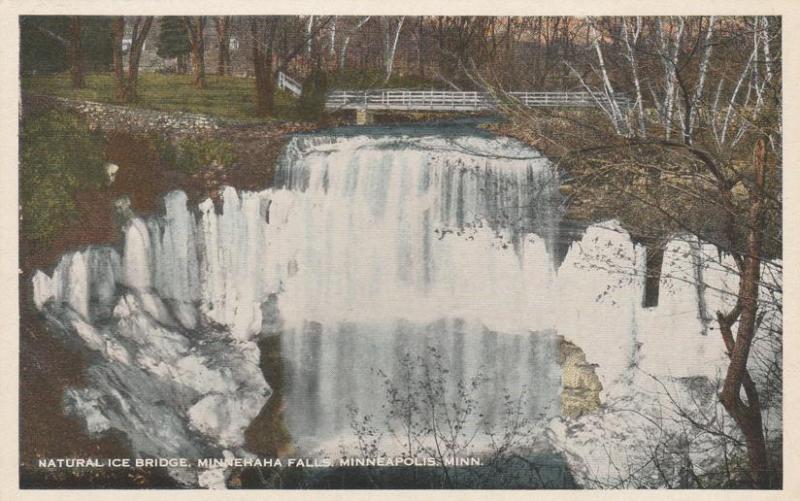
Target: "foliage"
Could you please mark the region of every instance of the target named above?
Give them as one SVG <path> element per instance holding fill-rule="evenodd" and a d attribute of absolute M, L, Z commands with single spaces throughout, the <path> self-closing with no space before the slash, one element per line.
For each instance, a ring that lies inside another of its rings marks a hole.
<path fill-rule="evenodd" d="M 229 166 L 237 159 L 232 144 L 220 139 L 210 138 L 197 138 L 189 137 L 179 141 L 171 152 L 169 146 L 164 150 L 166 154 L 165 160 L 169 162 L 174 159 L 173 165 L 179 170 L 188 173 L 193 173 L 212 165 L 223 166 Z"/>
<path fill-rule="evenodd" d="M 158 36 L 157 49 L 157 55 L 162 58 L 169 59 L 190 54 L 191 48 L 188 34 L 182 17 L 166 16 L 161 18 L 160 29 Z"/>
<path fill-rule="evenodd" d="M 68 66 L 66 54 L 66 46 L 49 37 L 46 33 L 50 32 L 65 36 L 68 30 L 68 18 L 63 16 L 22 16 L 20 20 L 20 67 L 22 75 L 57 72 L 66 70 Z"/>
<path fill-rule="evenodd" d="M 297 103 L 299 117 L 305 120 L 318 120 L 324 111 L 326 94 L 328 85 L 328 78 L 324 71 L 318 70 L 314 70 L 303 82 L 301 95 Z"/>
<path fill-rule="evenodd" d="M 110 69 L 112 62 L 112 46 L 113 40 L 111 28 L 111 18 L 106 16 L 88 16 L 82 18 L 82 26 L 81 45 L 85 60 L 86 66 L 89 70 L 104 71 Z"/>
<path fill-rule="evenodd" d="M 22 229 L 29 240 L 45 245 L 58 230 L 76 216 L 76 208 L 74 204 L 74 195 L 78 190 L 96 188 L 104 183 L 104 174 L 102 169 L 103 141 L 100 135 L 89 131 L 86 125 L 76 115 L 60 111 L 49 110 L 26 118 L 21 128 L 20 139 L 20 186 Z"/>
<path fill-rule="evenodd" d="M 20 21 L 20 67 L 22 75 L 44 74 L 64 71 L 68 68 L 67 47 L 64 42 L 68 39 L 69 25 L 69 16 L 21 16 Z M 81 45 L 85 64 L 89 69 L 104 70 L 110 67 L 112 57 L 111 53 L 112 41 L 109 17 L 86 16 L 81 18 Z M 61 38 L 63 42 L 59 41 L 57 37 Z"/>

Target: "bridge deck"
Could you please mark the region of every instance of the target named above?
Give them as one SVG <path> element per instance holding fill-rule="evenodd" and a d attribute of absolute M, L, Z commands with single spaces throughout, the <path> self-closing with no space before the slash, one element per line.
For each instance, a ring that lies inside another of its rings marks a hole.
<path fill-rule="evenodd" d="M 374 111 L 391 110 L 416 111 L 478 111 L 495 109 L 501 103 L 489 93 L 481 92 L 389 90 L 380 91 L 335 91 L 330 93 L 326 100 L 326 109 L 331 110 L 370 110 Z M 578 92 L 512 92 L 507 95 L 528 107 L 591 107 L 610 103 L 603 93 Z M 628 98 L 623 95 L 615 95 L 614 100 L 619 107 L 628 108 L 631 104 Z"/>
<path fill-rule="evenodd" d="M 482 111 L 496 109 L 500 103 L 497 98 L 486 92 L 466 91 L 421 91 L 397 89 L 393 90 L 333 91 L 326 97 L 326 109 L 330 111 L 345 110 L 370 111 Z M 579 92 L 508 92 L 509 98 L 529 107 L 584 107 L 607 106 L 613 101 L 619 108 L 629 108 L 633 103 L 623 94 L 615 94 L 611 100 L 602 92 L 577 91 Z M 302 85 L 284 73 L 279 71 L 277 82 L 278 87 L 299 96 L 302 91 Z"/>

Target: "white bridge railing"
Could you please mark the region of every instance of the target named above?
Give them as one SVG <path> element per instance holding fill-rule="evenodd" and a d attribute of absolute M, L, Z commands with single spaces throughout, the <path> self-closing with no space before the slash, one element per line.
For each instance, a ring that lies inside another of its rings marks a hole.
<path fill-rule="evenodd" d="M 377 91 L 334 91 L 329 94 L 326 101 L 326 109 L 331 110 L 393 110 L 474 111 L 496 109 L 501 103 L 497 98 L 486 92 L 439 91 L 385 90 Z M 581 92 L 511 92 L 507 94 L 511 101 L 516 100 L 527 107 L 587 107 L 610 104 L 604 93 L 580 91 Z M 617 93 L 612 99 L 619 107 L 626 108 L 632 105 L 628 97 Z"/>
<path fill-rule="evenodd" d="M 298 82 L 282 72 L 279 72 L 278 75 L 277 84 L 278 88 L 282 90 L 286 90 L 292 93 L 296 96 L 300 96 L 302 92 L 302 85 Z"/>

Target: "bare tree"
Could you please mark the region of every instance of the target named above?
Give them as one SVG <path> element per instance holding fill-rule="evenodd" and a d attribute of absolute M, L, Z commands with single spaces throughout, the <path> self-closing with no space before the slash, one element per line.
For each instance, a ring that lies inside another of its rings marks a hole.
<path fill-rule="evenodd" d="M 218 54 L 217 75 L 226 75 L 230 74 L 230 53 L 231 31 L 231 26 L 232 20 L 231 16 L 215 16 L 214 19 L 217 36 Z"/>
<path fill-rule="evenodd" d="M 384 17 L 380 17 L 384 30 L 384 65 L 385 73 L 384 84 L 388 83 L 392 75 L 396 53 L 401 31 L 405 20 L 405 16 L 399 16 L 392 27 L 392 18 Z"/>
<path fill-rule="evenodd" d="M 686 106 L 684 129 L 684 142 L 691 143 L 693 135 L 693 130 L 697 121 L 697 107 L 704 97 L 705 83 L 713 47 L 712 40 L 715 24 L 715 19 L 712 15 L 708 20 L 704 42 L 705 45 L 702 58 L 699 67 L 699 76 L 696 83 L 694 93 L 690 96 L 689 92 L 684 93 L 686 100 Z"/>
<path fill-rule="evenodd" d="M 184 16 L 183 20 L 188 34 L 191 47 L 191 55 L 193 75 L 193 85 L 198 88 L 202 89 L 206 87 L 205 70 L 205 49 L 204 36 L 206 23 L 207 19 L 206 16 Z"/>
<path fill-rule="evenodd" d="M 347 59 L 347 54 L 350 43 L 352 36 L 358 32 L 371 18 L 371 16 L 365 16 L 360 19 L 356 25 L 349 31 L 345 37 L 339 52 L 338 61 L 338 65 L 340 70 L 344 69 Z"/>
<path fill-rule="evenodd" d="M 471 377 L 457 376 L 452 373 L 443 353 L 433 346 L 427 346 L 422 354 L 403 353 L 397 358 L 399 372 L 391 377 L 378 367 L 372 369 L 382 380 L 383 390 L 375 395 L 385 401 L 382 415 L 365 414 L 352 405 L 348 409 L 357 450 L 366 457 L 387 456 L 386 447 L 388 443 L 400 450 L 399 455 L 405 458 L 432 458 L 436 476 L 428 480 L 432 486 L 450 488 L 497 486 L 496 476 L 503 475 L 506 487 L 564 487 L 560 478 L 544 479 L 533 456 L 542 449 L 540 426 L 541 420 L 550 413 L 548 408 L 541 408 L 538 415 L 531 415 L 533 388 L 520 389 L 496 388 L 496 381 L 480 371 Z M 496 393 L 497 407 L 493 417 L 485 416 L 480 406 L 481 395 L 487 392 Z M 459 466 L 458 459 L 481 455 L 485 468 L 465 472 Z M 372 478 L 376 487 L 380 487 L 381 478 L 377 475 Z"/>
<path fill-rule="evenodd" d="M 657 19 L 657 32 L 659 41 L 658 50 L 664 69 L 665 75 L 663 80 L 664 94 L 662 102 L 656 101 L 660 112 L 665 139 L 669 140 L 673 129 L 672 124 L 674 114 L 677 88 L 677 78 L 678 58 L 685 28 L 685 20 L 680 15 L 677 20 L 677 29 L 671 19 L 669 23 L 659 16 Z"/>
<path fill-rule="evenodd" d="M 336 47 L 337 25 L 337 16 L 333 16 L 332 20 L 330 24 L 329 34 L 328 51 L 330 58 L 334 58 L 336 53 Z"/>
<path fill-rule="evenodd" d="M 318 17 L 310 26 L 310 32 L 306 32 L 296 44 L 292 46 L 285 44 L 281 48 L 277 42 L 281 39 L 280 34 L 286 35 L 292 27 L 290 23 L 298 21 L 284 16 L 253 16 L 248 19 L 252 50 L 252 57 L 256 87 L 256 113 L 260 116 L 267 116 L 274 113 L 274 105 L 275 79 L 278 72 L 287 71 L 289 64 L 309 47 L 319 47 L 315 40 L 331 21 L 333 16 Z"/>
<path fill-rule="evenodd" d="M 577 190 L 570 196 L 620 219 L 637 238 L 659 241 L 679 233 L 689 233 L 706 242 L 713 242 L 736 263 L 731 272 L 739 278 L 735 307 L 715 313 L 722 342 L 730 358 L 719 398 L 743 436 L 754 486 L 770 487 L 770 469 L 759 388 L 748 364 L 765 304 L 759 298 L 765 266 L 775 266 L 774 256 L 781 254 L 780 225 L 781 107 L 779 72 L 771 45 L 781 37 L 779 20 L 768 18 L 727 19 L 678 17 L 657 18 L 647 27 L 635 20 L 610 21 L 605 31 L 597 20 L 587 19 L 588 44 L 592 47 L 593 59 L 569 61 L 574 77 L 588 90 L 591 82 L 599 82 L 607 100 L 599 104 L 613 131 L 598 125 L 596 113 L 537 111 L 513 105 L 503 109 L 519 130 L 571 173 L 571 183 Z M 620 85 L 626 82 L 638 96 L 634 114 L 615 106 L 610 98 Z M 465 67 L 475 81 L 498 92 L 497 85 L 474 65 Z M 623 41 L 622 60 L 608 59 L 615 51 L 605 49 Z M 650 106 L 658 113 L 648 113 L 643 87 L 651 90 Z M 705 87 L 717 88 L 715 99 L 706 99 Z M 675 129 L 682 131 L 679 138 L 673 137 Z"/>
<path fill-rule="evenodd" d="M 274 45 L 280 17 L 274 16 L 255 16 L 250 18 L 250 29 L 252 40 L 252 57 L 255 76 L 256 96 L 256 113 L 260 116 L 266 116 L 274 113 L 274 98 L 275 84 L 272 70 Z"/>
<path fill-rule="evenodd" d="M 631 68 L 631 73 L 634 84 L 636 100 L 635 104 L 638 117 L 637 123 L 638 127 L 637 133 L 643 136 L 646 132 L 646 118 L 644 108 L 644 101 L 641 86 L 635 48 L 642 31 L 642 20 L 640 16 L 636 16 L 634 27 L 630 28 L 627 18 L 622 18 L 622 35 L 626 48 L 626 57 L 630 64 Z"/>
<path fill-rule="evenodd" d="M 153 22 L 153 16 L 138 16 L 133 19 L 130 42 L 128 50 L 128 59 L 127 72 L 125 71 L 123 56 L 124 52 L 123 45 L 126 22 L 124 16 L 117 16 L 112 23 L 113 44 L 112 53 L 115 81 L 115 96 L 118 101 L 125 102 L 134 102 L 137 98 L 137 90 L 138 72 L 143 45 Z"/>

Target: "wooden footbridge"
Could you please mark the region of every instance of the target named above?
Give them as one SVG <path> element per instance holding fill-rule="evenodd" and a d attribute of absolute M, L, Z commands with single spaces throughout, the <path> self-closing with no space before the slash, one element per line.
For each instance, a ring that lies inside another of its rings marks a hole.
<path fill-rule="evenodd" d="M 469 91 L 431 91 L 392 89 L 390 90 L 375 90 L 353 91 L 339 90 L 328 93 L 325 106 L 327 111 L 355 110 L 359 123 L 367 123 L 371 112 L 386 111 L 478 112 L 498 109 L 503 103 L 501 99 L 487 92 Z M 622 94 L 616 94 L 609 98 L 604 92 L 579 91 L 575 92 L 509 92 L 502 99 L 529 107 L 579 107 L 616 106 L 622 109 L 629 109 L 633 104 L 629 98 Z M 279 87 L 299 95 L 301 90 L 301 85 L 281 72 L 278 79 Z"/>

